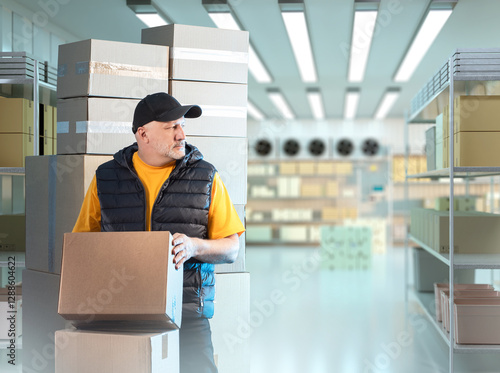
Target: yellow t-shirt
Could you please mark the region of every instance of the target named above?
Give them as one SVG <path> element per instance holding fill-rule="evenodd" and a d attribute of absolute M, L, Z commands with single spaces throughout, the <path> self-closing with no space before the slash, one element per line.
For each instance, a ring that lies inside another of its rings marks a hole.
<path fill-rule="evenodd" d="M 218 239 L 226 237 L 236 233 L 240 235 L 245 231 L 244 227 L 232 203 L 225 187 L 218 173 L 215 173 L 211 194 L 211 203 L 208 214 L 208 239 Z M 133 165 L 146 191 L 147 216 L 146 229 L 150 231 L 150 218 L 153 205 L 160 190 L 165 181 L 175 167 L 175 161 L 162 167 L 155 167 L 148 165 L 142 161 L 136 152 L 133 156 Z M 100 204 L 98 200 L 96 178 L 94 177 L 85 196 L 79 216 L 72 232 L 98 232 L 102 229 L 100 225 L 101 219 Z"/>

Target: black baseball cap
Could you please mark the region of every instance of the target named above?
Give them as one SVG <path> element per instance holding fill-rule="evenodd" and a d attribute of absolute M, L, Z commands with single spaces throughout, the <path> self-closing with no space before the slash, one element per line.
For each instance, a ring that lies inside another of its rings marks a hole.
<path fill-rule="evenodd" d="M 191 118 L 196 118 L 202 115 L 202 109 L 197 105 L 182 105 L 172 96 L 164 92 L 160 92 L 148 95 L 139 102 L 135 108 L 132 129 L 133 133 L 135 134 L 138 128 L 152 121 L 167 122 L 175 120 L 182 117 Z"/>

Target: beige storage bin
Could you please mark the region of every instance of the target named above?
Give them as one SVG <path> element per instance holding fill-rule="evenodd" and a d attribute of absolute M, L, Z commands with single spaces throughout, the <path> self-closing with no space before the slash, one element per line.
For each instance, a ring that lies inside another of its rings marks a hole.
<path fill-rule="evenodd" d="M 455 326 L 455 340 L 457 344 L 500 344 L 500 299 L 487 299 L 481 298 L 479 299 L 456 299 L 454 304 Z"/>
<path fill-rule="evenodd" d="M 435 283 L 434 286 L 435 303 L 436 311 L 436 319 L 438 322 L 442 322 L 441 304 L 440 291 L 444 289 L 444 290 L 449 289 L 449 283 Z M 493 290 L 493 286 L 488 284 L 454 284 L 455 290 L 464 290 L 468 289 L 472 290 L 487 289 Z"/>
<path fill-rule="evenodd" d="M 486 289 L 479 290 L 465 290 L 455 291 L 454 300 L 458 299 L 481 298 L 491 298 L 500 297 L 500 292 Z M 450 328 L 449 311 L 450 313 L 449 304 L 449 290 L 441 290 L 441 301 L 442 317 L 443 327 L 449 332 Z"/>

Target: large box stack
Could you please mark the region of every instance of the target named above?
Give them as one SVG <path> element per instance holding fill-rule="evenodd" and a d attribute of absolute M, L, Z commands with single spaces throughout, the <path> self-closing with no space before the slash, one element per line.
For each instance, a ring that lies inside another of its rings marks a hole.
<path fill-rule="evenodd" d="M 63 257 L 58 306 L 58 313 L 76 326 L 77 330 L 58 330 L 55 336 L 55 373 L 72 372 L 76 365 L 82 373 L 99 371 L 142 372 L 152 373 L 164 371 L 179 373 L 179 350 L 178 329 L 181 325 L 183 282 L 183 269 L 176 270 L 173 261 L 171 233 L 167 232 L 89 232 L 83 233 L 68 233 L 64 235 Z"/>
<path fill-rule="evenodd" d="M 216 167 L 243 222 L 247 195 L 247 92 L 249 36 L 247 31 L 230 30 L 173 24 L 142 30 L 142 43 L 157 45 L 168 46 L 170 51 L 169 93 L 182 104 L 198 104 L 202 109 L 203 113 L 201 117 L 187 120 L 185 128 L 186 141 L 199 149 L 206 159 Z M 220 349 L 221 343 L 214 345 L 219 365 L 219 372 L 249 371 L 249 355 L 241 351 L 233 353 Z M 227 265 L 216 265 L 216 274 L 224 273 L 225 278 L 237 282 L 244 271 L 245 241 L 241 236 L 239 259 L 235 263 Z M 228 326 L 215 322 L 212 331 L 214 340 L 220 340 L 227 331 Z M 242 310 L 237 309 L 225 310 L 225 305 L 217 303 L 215 310 L 215 316 L 219 312 L 227 312 L 235 319 Z"/>
<path fill-rule="evenodd" d="M 71 231 L 75 223 L 88 187 L 98 166 L 112 158 L 112 154 L 135 141 L 131 128 L 133 113 L 136 103 L 147 94 L 166 90 L 168 86 L 168 47 L 95 40 L 86 40 L 60 46 L 58 70 L 58 107 L 57 118 L 54 110 L 52 117 L 57 123 L 56 129 L 51 131 L 58 137 L 57 155 L 26 157 L 26 269 L 22 279 L 27 292 L 24 301 L 23 363 L 27 368 L 42 372 L 54 372 L 54 331 L 65 328 L 65 321 L 57 312 L 57 297 L 60 281 L 63 234 Z"/>
<path fill-rule="evenodd" d="M 454 165 L 457 167 L 485 167 L 489 166 L 494 167 L 500 166 L 500 149 L 498 146 L 500 139 L 500 96 L 460 96 L 455 98 L 454 105 Z"/>

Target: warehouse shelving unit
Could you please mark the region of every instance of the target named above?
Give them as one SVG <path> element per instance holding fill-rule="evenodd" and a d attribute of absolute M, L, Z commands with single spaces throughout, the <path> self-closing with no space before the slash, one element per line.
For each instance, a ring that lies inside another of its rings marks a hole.
<path fill-rule="evenodd" d="M 437 115 L 449 104 L 449 133 L 454 135 L 454 96 L 459 95 L 467 95 L 479 91 L 488 94 L 491 87 L 490 83 L 500 81 L 500 49 L 457 49 L 448 60 L 420 91 L 412 101 L 409 115 L 406 120 L 405 137 L 405 143 L 408 144 L 408 125 L 415 123 L 434 123 Z M 450 328 L 449 333 L 437 322 L 432 308 L 434 295 L 418 293 L 410 289 L 408 276 L 409 268 L 409 240 L 413 241 L 435 257 L 449 266 L 449 272 L 450 294 L 454 293 L 454 269 L 500 269 L 500 254 L 455 254 L 451 249 L 449 254 L 440 254 L 414 237 L 408 234 L 405 244 L 405 282 L 406 300 L 408 300 L 408 292 L 412 292 L 425 313 L 449 347 L 449 373 L 454 372 L 454 353 L 500 353 L 500 345 L 463 345 L 454 343 L 454 327 Z M 449 198 L 453 201 L 455 179 L 461 178 L 465 179 L 500 175 L 500 167 L 454 167 L 454 138 L 451 134 L 449 138 L 449 163 L 450 167 L 413 175 L 406 175 L 406 196 L 408 187 L 408 180 L 412 178 L 449 178 Z M 454 248 L 454 205 L 450 202 L 449 217 L 449 246 Z M 453 297 L 450 297 L 450 325 L 454 325 Z"/>
<path fill-rule="evenodd" d="M 272 240 L 250 241 L 254 244 L 293 244 L 294 242 L 279 238 L 279 231 L 283 226 L 291 227 L 299 225 L 306 226 L 309 230 L 318 228 L 323 225 L 342 225 L 345 220 L 353 220 L 367 216 L 365 212 L 371 208 L 376 202 L 363 200 L 361 196 L 366 194 L 361 190 L 363 184 L 362 180 L 366 177 L 362 172 L 367 170 L 370 165 L 375 165 L 379 168 L 386 167 L 388 173 L 390 169 L 388 157 L 384 155 L 379 155 L 372 158 L 367 157 L 362 159 L 324 159 L 320 160 L 308 159 L 284 160 L 279 159 L 262 161 L 254 160 L 249 162 L 249 166 L 261 166 L 271 168 L 273 172 L 256 175 L 249 172 L 248 176 L 249 192 L 247 208 L 247 226 L 272 225 Z M 278 189 L 278 179 L 289 177 L 300 179 L 300 186 L 318 186 L 323 189 L 320 196 L 310 196 L 302 194 L 299 186 L 296 195 L 279 196 Z M 340 172 L 322 173 L 313 172 L 309 173 L 280 173 L 280 165 L 295 164 L 299 169 L 299 164 L 313 164 L 321 163 L 334 169 L 338 166 L 349 169 Z M 291 204 L 294 209 L 311 209 L 312 213 L 309 219 L 273 219 L 272 209 L 288 209 Z M 382 195 L 382 202 L 391 207 L 388 180 L 384 180 Z M 251 188 L 256 186 L 265 187 L 274 192 L 267 196 L 254 196 Z M 322 213 L 322 208 L 339 208 L 339 216 L 326 219 Z M 296 243 L 302 245 L 316 245 L 320 244 L 319 235 L 315 233 L 314 238 L 310 237 L 305 241 L 297 241 Z M 327 182 L 337 183 L 338 191 L 334 193 L 327 193 Z M 258 219 L 252 218 L 256 212 L 262 216 Z M 343 188 L 349 189 L 349 194 L 343 194 Z M 389 214 L 390 207 L 386 208 Z M 352 215 L 355 209 L 356 214 Z"/>

